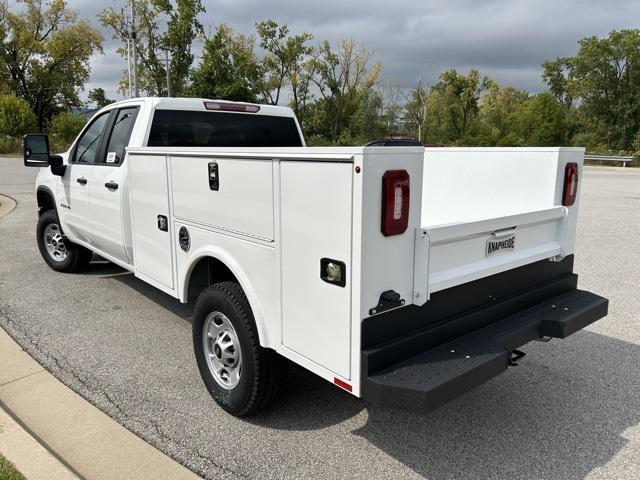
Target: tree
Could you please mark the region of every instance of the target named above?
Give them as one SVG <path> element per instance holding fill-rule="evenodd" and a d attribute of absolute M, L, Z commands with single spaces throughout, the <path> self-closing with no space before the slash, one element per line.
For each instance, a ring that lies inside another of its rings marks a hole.
<path fill-rule="evenodd" d="M 260 45 L 266 52 L 263 62 L 265 68 L 266 78 L 264 84 L 264 96 L 272 105 L 278 105 L 282 89 L 290 80 L 292 73 L 299 71 L 299 65 L 303 58 L 311 53 L 311 48 L 305 44 L 312 39 L 312 35 L 308 33 L 290 36 L 287 24 L 279 25 L 273 20 L 256 22 L 256 26 L 260 41 Z"/>
<path fill-rule="evenodd" d="M 562 145 L 566 142 L 563 136 L 565 115 L 562 106 L 557 102 L 552 93 L 548 92 L 544 92 L 533 97 L 527 101 L 519 105 L 516 111 L 512 114 L 513 130 L 518 136 L 520 145 L 533 146 L 553 146 Z"/>
<path fill-rule="evenodd" d="M 236 101 L 257 102 L 262 91 L 263 73 L 263 67 L 254 52 L 255 42 L 255 37 L 234 33 L 232 29 L 222 23 L 216 30 L 214 35 L 205 41 L 201 63 L 191 73 L 191 92 L 194 96 L 208 98 L 216 98 Z"/>
<path fill-rule="evenodd" d="M 479 107 L 479 119 L 481 123 L 480 128 L 483 131 L 476 138 L 477 143 L 484 145 L 506 145 L 515 143 L 517 141 L 513 135 L 513 126 L 514 116 L 519 110 L 529 99 L 529 93 L 525 91 L 517 89 L 511 86 L 503 87 L 492 81 L 481 100 Z"/>
<path fill-rule="evenodd" d="M 464 141 L 474 120 L 476 120 L 479 108 L 479 103 L 482 93 L 489 88 L 492 82 L 487 76 L 481 77 L 477 69 L 471 69 L 467 75 L 460 74 L 454 69 L 442 73 L 438 81 L 431 89 L 432 105 L 442 110 L 445 123 L 440 129 L 444 138 L 436 143 L 446 143 L 456 139 Z"/>
<path fill-rule="evenodd" d="M 343 130 L 349 126 L 349 120 L 362 104 L 366 104 L 378 79 L 381 68 L 381 62 L 375 63 L 371 69 L 367 68 L 372 56 L 371 52 L 361 48 L 351 39 L 344 39 L 340 43 L 334 52 L 329 42 L 324 41 L 319 47 L 314 61 L 316 74 L 312 80 L 320 94 L 319 104 L 314 109 L 316 116 L 314 133 L 323 136 L 333 143 L 337 142 L 344 134 Z"/>
<path fill-rule="evenodd" d="M 172 95 L 179 96 L 186 94 L 188 74 L 193 62 L 192 43 L 198 34 L 203 34 L 203 28 L 197 16 L 205 10 L 200 0 L 176 0 L 172 2 L 168 0 L 133 0 L 136 14 L 137 39 L 135 43 L 138 60 L 138 85 L 141 90 L 152 96 L 166 95 L 167 91 L 165 52 L 168 52 L 170 60 L 170 76 Z M 100 22 L 112 31 L 113 38 L 126 42 L 129 27 L 125 13 L 131 0 L 125 0 L 122 10 L 118 11 L 111 7 L 104 10 L 99 14 Z M 127 72 L 120 83 L 120 91 L 126 93 L 129 89 Z M 118 52 L 125 58 L 127 53 L 126 47 L 119 47 Z M 166 28 L 160 27 L 166 24 Z"/>
<path fill-rule="evenodd" d="M 290 81 L 292 93 L 290 105 L 303 129 L 305 127 L 307 118 L 309 111 L 309 103 L 313 101 L 314 96 L 312 90 L 313 84 L 313 80 L 317 72 L 317 63 L 314 49 L 311 50 L 310 57 L 303 61 L 296 64 L 290 74 Z"/>
<path fill-rule="evenodd" d="M 582 121 L 580 138 L 589 138 L 600 137 L 609 150 L 622 150 L 632 148 L 634 137 L 640 128 L 640 29 L 613 31 L 605 38 L 589 37 L 579 40 L 579 50 L 574 57 L 560 58 L 543 64 L 544 72 L 543 77 L 560 103 L 566 107 L 571 105 L 572 98 L 579 99 L 579 117 Z M 574 122 L 570 122 L 570 129 L 577 129 Z M 575 120 L 575 112 L 570 112 L 571 118 Z"/>
<path fill-rule="evenodd" d="M 11 94 L 9 95 L 0 95 L 0 135 L 15 137 L 21 136 L 25 134 L 34 132 L 37 127 L 37 118 L 31 110 L 29 103 L 23 99 Z"/>
<path fill-rule="evenodd" d="M 89 91 L 88 96 L 88 101 L 95 103 L 97 109 L 102 108 L 114 102 L 114 100 L 107 98 L 104 89 L 99 87 L 93 89 Z"/>
<path fill-rule="evenodd" d="M 4 66 L 5 83 L 19 96 L 27 101 L 37 118 L 39 128 L 43 129 L 47 121 L 58 112 L 80 105 L 79 92 L 87 80 L 90 72 L 89 59 L 95 52 L 102 52 L 102 35 L 84 19 L 79 19 L 75 11 L 68 9 L 64 0 L 18 0 L 17 3 L 21 8 L 19 12 L 10 11 L 6 1 L 0 3 L 0 62 Z"/>
<path fill-rule="evenodd" d="M 404 111 L 404 117 L 408 131 L 413 133 L 419 141 L 423 141 L 423 130 L 427 115 L 427 107 L 428 89 L 425 78 L 421 77 L 413 87 L 405 98 Z"/>
<path fill-rule="evenodd" d="M 554 60 L 546 61 L 542 64 L 543 70 L 542 78 L 549 87 L 550 92 L 554 95 L 557 101 L 567 110 L 571 109 L 574 99 L 574 94 L 568 78 L 568 74 L 571 70 L 573 66 L 572 58 L 568 57 L 559 57 Z"/>
<path fill-rule="evenodd" d="M 64 144 L 68 144 L 72 142 L 86 123 L 85 117 L 68 112 L 64 112 L 54 117 L 50 122 L 48 132 L 55 138 L 53 139 Z"/>

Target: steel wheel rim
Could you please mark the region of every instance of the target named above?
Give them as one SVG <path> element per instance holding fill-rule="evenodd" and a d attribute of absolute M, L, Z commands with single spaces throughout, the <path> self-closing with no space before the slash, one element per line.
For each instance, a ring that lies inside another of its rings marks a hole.
<path fill-rule="evenodd" d="M 237 334 L 233 326 L 227 316 L 220 312 L 214 311 L 207 316 L 204 324 L 202 341 L 203 342 L 205 357 L 209 370 L 217 383 L 224 389 L 230 390 L 236 387 L 240 380 L 242 369 L 242 356 Z"/>
<path fill-rule="evenodd" d="M 50 223 L 45 228 L 43 234 L 45 246 L 50 258 L 57 262 L 62 262 L 67 258 L 68 252 L 62 232 L 58 224 Z"/>

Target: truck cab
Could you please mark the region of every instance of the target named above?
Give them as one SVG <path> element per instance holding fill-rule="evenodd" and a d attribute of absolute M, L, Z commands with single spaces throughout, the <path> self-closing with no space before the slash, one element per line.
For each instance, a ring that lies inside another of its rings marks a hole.
<path fill-rule="evenodd" d="M 182 147 L 227 146 L 252 146 L 256 147 L 283 146 L 304 147 L 303 136 L 291 108 L 261 105 L 259 111 L 244 115 L 247 104 L 193 99 L 142 98 L 114 103 L 98 111 L 82 130 L 67 152 L 61 155 L 64 168 L 58 175 L 45 168 L 41 169 L 37 178 L 38 206 L 43 208 L 55 205 L 65 237 L 71 242 L 90 248 L 106 259 L 126 268 L 133 267 L 131 219 L 128 207 L 129 191 L 127 149 L 145 146 Z M 211 120 L 213 111 L 224 115 L 224 126 L 201 121 L 202 115 Z"/>

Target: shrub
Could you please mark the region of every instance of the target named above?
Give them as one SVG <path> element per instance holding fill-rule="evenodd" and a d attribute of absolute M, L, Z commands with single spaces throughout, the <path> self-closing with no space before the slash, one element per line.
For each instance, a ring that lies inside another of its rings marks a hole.
<path fill-rule="evenodd" d="M 63 146 L 68 146 L 75 138 L 84 125 L 85 123 L 85 117 L 71 113 L 61 113 L 52 119 L 49 125 L 49 132 L 53 144 Z"/>
<path fill-rule="evenodd" d="M 28 103 L 23 99 L 11 94 L 8 95 L 4 94 L 0 96 L 0 135 L 12 137 L 20 137 L 27 133 L 34 133 L 37 129 L 37 120 Z"/>
<path fill-rule="evenodd" d="M 13 137 L 2 135 L 0 138 L 0 154 L 16 154 L 22 151 L 22 138 Z"/>

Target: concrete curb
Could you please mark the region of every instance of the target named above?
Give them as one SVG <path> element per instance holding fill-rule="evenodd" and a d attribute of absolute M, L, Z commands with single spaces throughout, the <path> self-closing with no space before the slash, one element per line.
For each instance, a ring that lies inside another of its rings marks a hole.
<path fill-rule="evenodd" d="M 170 478 L 174 480 L 196 480 L 200 477 L 176 462 L 129 431 L 60 382 L 26 353 L 4 330 L 0 328 L 0 408 L 13 417 L 13 423 L 0 415 L 0 450 L 28 479 L 72 479 L 83 478 L 97 480 L 159 478 Z M 54 477 L 52 471 L 59 471 L 62 476 Z M 31 454 L 33 448 L 39 452 L 37 456 Z M 46 476 L 37 476 L 40 471 L 46 472 Z M 47 470 L 48 466 L 54 465 L 56 470 Z M 38 439 L 39 449 L 32 445 Z M 11 426 L 4 429 L 5 423 Z"/>
<path fill-rule="evenodd" d="M 73 473 L 47 450 L 0 406 L 0 453 L 6 458 L 29 480 L 78 480 L 78 476 Z"/>

